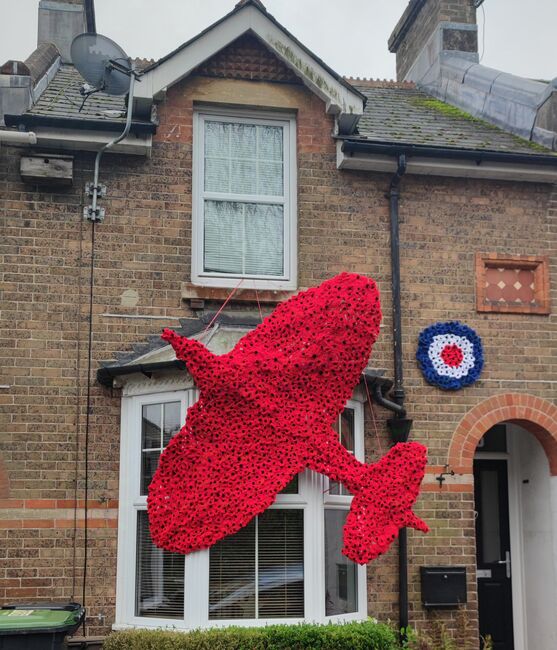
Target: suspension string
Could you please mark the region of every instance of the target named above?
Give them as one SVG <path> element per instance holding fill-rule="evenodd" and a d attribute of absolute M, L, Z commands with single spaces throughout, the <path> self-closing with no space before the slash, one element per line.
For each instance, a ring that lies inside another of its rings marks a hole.
<path fill-rule="evenodd" d="M 228 296 L 225 301 L 216 313 L 210 322 L 203 331 L 201 336 L 203 336 L 211 327 L 221 313 L 224 309 L 235 293 L 243 282 L 243 277 L 236 286 L 231 292 Z"/>
<path fill-rule="evenodd" d="M 375 413 L 368 386 L 367 382 L 364 377 L 364 383 L 365 387 L 370 411 L 373 425 L 379 449 L 381 456 L 383 455 L 383 451 L 377 425 Z"/>

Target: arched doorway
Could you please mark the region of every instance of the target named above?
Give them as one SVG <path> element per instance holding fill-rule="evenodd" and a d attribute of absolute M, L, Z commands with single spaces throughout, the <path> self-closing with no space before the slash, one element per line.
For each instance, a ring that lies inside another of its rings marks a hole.
<path fill-rule="evenodd" d="M 552 650 L 557 647 L 557 632 L 554 619 L 557 608 L 557 408 L 546 400 L 523 394 L 505 394 L 485 400 L 464 417 L 456 431 L 450 449 L 450 464 L 464 473 L 473 473 L 475 486 L 477 577 L 480 632 L 492 634 L 496 650 L 527 650 L 531 648 Z"/>

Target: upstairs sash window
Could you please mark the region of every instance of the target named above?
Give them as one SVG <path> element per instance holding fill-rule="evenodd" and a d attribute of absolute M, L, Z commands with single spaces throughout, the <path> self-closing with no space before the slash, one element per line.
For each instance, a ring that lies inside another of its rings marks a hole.
<path fill-rule="evenodd" d="M 233 286 L 241 278 L 245 279 L 247 288 L 260 287 L 295 288 L 295 208 L 293 189 L 295 166 L 294 120 L 262 119 L 200 113 L 196 114 L 194 140 L 194 209 L 193 226 L 194 234 L 192 278 L 195 283 L 216 286 Z"/>

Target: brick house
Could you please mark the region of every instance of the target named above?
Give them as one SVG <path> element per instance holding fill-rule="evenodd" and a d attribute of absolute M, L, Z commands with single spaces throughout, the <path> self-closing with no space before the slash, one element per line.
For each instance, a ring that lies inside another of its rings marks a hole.
<path fill-rule="evenodd" d="M 93 3 L 40 1 L 38 49 L 25 62 L 9 61 L 0 70 L 0 200 L 3 222 L 3 261 L 0 498 L 0 597 L 3 602 L 48 599 L 83 601 L 88 609 L 86 633 L 89 640 L 129 626 L 181 628 L 303 620 L 326 622 L 374 617 L 431 630 L 441 621 L 460 644 L 477 645 L 478 633 L 491 633 L 502 648 L 551 650 L 557 643 L 553 619 L 557 604 L 557 445 L 555 295 L 557 220 L 557 117 L 555 85 L 510 76 L 479 65 L 473 0 L 411 0 L 388 44 L 397 54 L 397 83 L 341 78 L 299 42 L 255 0 L 244 0 L 218 22 L 158 62 L 136 61 L 143 74 L 134 94 L 132 131 L 101 163 L 103 221 L 84 219 L 96 150 L 124 128 L 125 100 L 96 92 L 80 109 L 82 80 L 72 64 L 68 45 L 76 34 L 95 29 Z M 299 476 L 258 520 L 210 550 L 184 557 L 155 549 L 146 524 L 146 490 L 160 454 L 196 399 L 196 386 L 159 335 L 164 326 L 199 339 L 215 353 L 225 353 L 278 302 L 343 270 L 367 274 L 380 284 L 384 317 L 382 332 L 366 373 L 338 422 L 340 439 L 362 460 L 376 462 L 402 427 L 429 448 L 429 463 L 417 511 L 432 527 L 428 535 L 405 531 L 387 554 L 363 568 L 341 555 L 341 529 L 352 498 L 343 488 L 309 472 Z M 425 382 L 415 360 L 418 333 L 434 322 L 460 320 L 476 330 L 484 342 L 485 368 L 478 383 L 458 391 L 443 391 Z M 423 602 L 421 568 L 465 568 L 467 602 L 447 609 Z M 366 384 L 376 404 L 368 404 Z"/>

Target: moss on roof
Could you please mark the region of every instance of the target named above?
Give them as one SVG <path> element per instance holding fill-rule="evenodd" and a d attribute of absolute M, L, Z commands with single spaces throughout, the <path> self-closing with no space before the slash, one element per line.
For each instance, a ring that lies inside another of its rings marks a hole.
<path fill-rule="evenodd" d="M 477 118 L 451 105 L 441 101 L 413 87 L 401 87 L 399 85 L 376 87 L 354 84 L 367 98 L 366 108 L 358 126 L 359 136 L 364 139 L 388 143 L 398 143 L 429 146 L 514 153 L 554 155 L 549 149 L 519 137 L 483 120 Z"/>
<path fill-rule="evenodd" d="M 413 97 L 411 101 L 414 105 L 437 111 L 443 115 L 469 121 L 483 127 L 502 131 L 498 127 L 482 119 L 475 117 L 459 108 L 433 97 L 425 96 Z M 553 154 L 553 152 L 545 147 L 535 142 L 530 141 L 513 134 L 506 134 L 516 142 L 517 146 L 528 146 L 534 151 L 549 154 Z"/>

